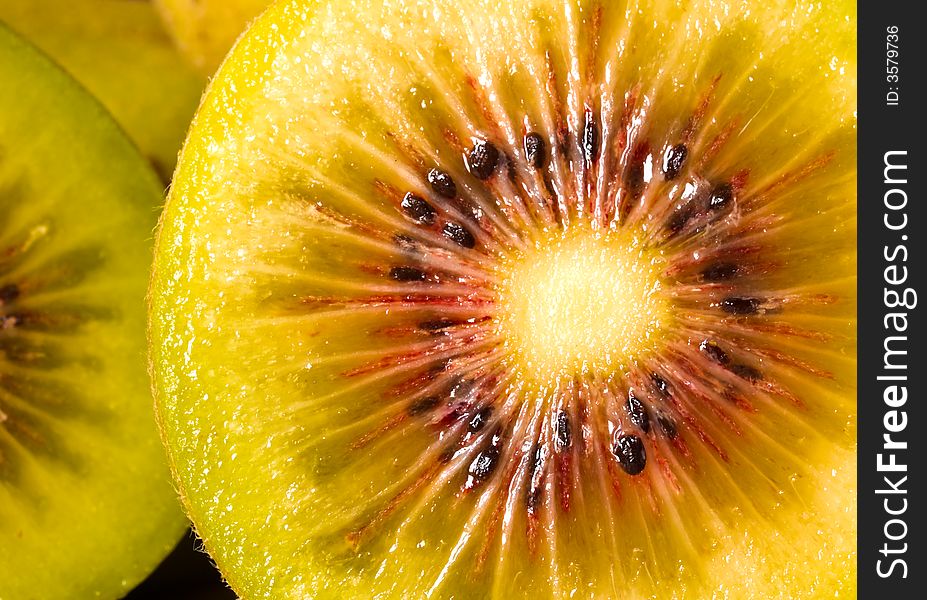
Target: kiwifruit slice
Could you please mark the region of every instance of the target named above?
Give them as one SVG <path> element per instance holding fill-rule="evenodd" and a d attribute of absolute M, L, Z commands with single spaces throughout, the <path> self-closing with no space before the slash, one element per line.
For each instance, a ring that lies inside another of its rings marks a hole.
<path fill-rule="evenodd" d="M 48 54 L 101 101 L 153 164 L 163 180 L 167 180 L 174 168 L 177 155 L 205 84 L 204 78 L 190 66 L 174 46 L 151 2 L 119 0 L 6 0 L 0 3 L 0 19 Z"/>
<path fill-rule="evenodd" d="M 154 0 L 154 3 L 175 39 L 178 46 L 194 66 L 207 75 L 212 75 L 239 35 L 246 29 L 248 24 L 270 4 L 272 0 Z"/>
<path fill-rule="evenodd" d="M 0 598 L 14 600 L 33 598 L 118 598 L 147 575 L 179 539 L 185 526 L 158 438 L 145 368 L 145 287 L 150 255 L 150 239 L 160 197 L 158 178 L 104 109 L 69 77 L 42 54 L 0 24 L 0 248 L 0 575 Z"/>
<path fill-rule="evenodd" d="M 855 566 L 855 141 L 854 6 L 850 3 L 605 2 L 596 0 L 317 2 L 291 0 L 269 8 L 226 59 L 194 122 L 158 232 L 150 311 L 151 359 L 162 429 L 186 506 L 207 548 L 235 590 L 245 598 L 602 598 L 675 597 L 797 598 L 853 595 Z"/>

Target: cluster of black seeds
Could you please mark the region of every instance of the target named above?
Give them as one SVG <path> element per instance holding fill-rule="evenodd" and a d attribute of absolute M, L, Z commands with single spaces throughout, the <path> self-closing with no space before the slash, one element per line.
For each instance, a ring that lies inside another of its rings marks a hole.
<path fill-rule="evenodd" d="M 398 206 L 403 215 L 416 225 L 427 228 L 437 226 L 443 238 L 464 249 L 474 249 L 477 245 L 477 239 L 473 232 L 476 223 L 464 224 L 448 216 L 451 209 L 460 209 L 466 205 L 459 200 L 457 183 L 447 171 L 435 166 L 426 173 L 425 180 L 433 195 L 432 202 L 415 192 L 406 192 Z M 486 181 L 492 177 L 502 162 L 502 156 L 497 147 L 489 141 L 478 140 L 466 155 L 466 169 L 479 180 Z M 546 162 L 546 144 L 540 135 L 533 133 L 525 136 L 525 149 L 529 162 L 540 169 Z M 389 275 L 393 280 L 403 282 L 419 282 L 428 280 L 427 273 L 416 267 L 401 265 L 391 269 Z M 408 250 L 416 248 L 416 241 L 404 234 L 397 234 L 394 239 L 398 246 Z M 444 202 L 452 203 L 445 207 Z"/>
<path fill-rule="evenodd" d="M 461 207 L 457 183 L 447 170 L 434 166 L 424 176 L 431 198 L 409 191 L 402 198 L 398 208 L 406 218 L 419 227 L 436 228 L 445 239 L 464 249 L 476 249 L 477 240 L 471 229 L 476 223 L 466 225 L 450 217 L 453 209 Z M 643 472 L 648 462 L 642 435 L 651 435 L 653 419 L 658 423 L 660 433 L 670 440 L 678 438 L 677 424 L 664 409 L 651 410 L 633 390 L 629 390 L 625 406 L 629 421 L 640 433 L 616 430 L 611 450 L 621 468 L 632 476 Z M 734 199 L 734 187 L 728 183 L 720 183 L 711 188 L 709 193 L 691 199 L 669 215 L 666 227 L 673 235 L 691 227 L 698 228 L 720 216 L 731 207 Z M 491 403 L 471 411 L 453 399 L 461 395 L 459 382 L 448 394 L 448 401 L 432 395 L 412 403 L 407 411 L 410 416 L 427 415 L 442 406 L 454 405 L 453 410 L 444 419 L 458 420 L 469 414 L 467 427 L 468 439 L 479 433 L 492 416 L 493 409 Z M 507 159 L 491 141 L 482 139 L 476 141 L 465 154 L 465 170 L 480 182 L 488 182 Z M 493 474 L 501 452 L 502 430 L 498 428 L 469 465 L 466 489 L 474 488 Z M 584 167 L 590 168 L 599 156 L 601 143 L 599 125 L 594 112 L 587 108 L 578 142 Z M 709 360 L 726 368 L 748 382 L 762 379 L 759 370 L 744 364 L 732 364 L 728 353 L 715 342 L 705 339 L 699 347 Z M 543 170 L 548 162 L 548 143 L 540 133 L 528 132 L 523 139 L 524 159 L 535 170 Z M 663 156 L 662 173 L 665 181 L 672 181 L 682 174 L 689 156 L 689 148 L 683 142 L 667 147 Z M 716 304 L 723 313 L 735 316 L 757 315 L 762 311 L 763 300 L 755 297 L 731 295 Z M 560 410 L 554 414 L 552 434 L 554 452 L 565 453 L 573 444 L 572 422 L 568 411 Z M 738 276 L 741 270 L 737 263 L 720 260 L 702 268 L 698 275 L 705 282 L 726 282 Z M 535 470 L 527 495 L 527 507 L 533 511 L 541 497 L 542 465 L 546 460 L 546 450 L 540 445 L 534 450 Z M 389 269 L 389 277 L 398 282 L 408 283 L 429 281 L 429 274 L 417 265 L 398 265 Z M 643 184 L 643 152 L 638 150 L 637 159 L 627 175 L 631 194 L 638 194 Z M 417 327 L 424 331 L 441 334 L 458 326 L 461 322 L 445 318 L 421 321 Z M 672 393 L 666 379 L 657 373 L 651 373 L 651 382 L 656 396 L 668 399 Z M 402 249 L 417 249 L 417 242 L 408 236 L 399 233 L 393 238 Z M 515 177 L 510 165 L 510 178 Z"/>
<path fill-rule="evenodd" d="M 388 278 L 399 283 L 440 283 L 441 279 L 431 272 L 424 258 L 438 239 L 450 251 L 486 253 L 485 241 L 495 235 L 480 218 L 469 192 L 480 187 L 493 199 L 512 183 L 517 191 L 522 183 L 515 159 L 485 137 L 462 149 L 462 165 L 434 165 L 423 168 L 423 185 L 417 190 L 394 194 L 393 201 L 401 215 L 423 235 L 395 234 L 392 239 L 407 261 L 388 268 Z M 502 457 L 517 446 L 512 438 L 513 417 L 501 413 L 501 397 L 489 394 L 485 374 L 456 375 L 456 362 L 446 359 L 411 384 L 414 399 L 407 404 L 403 415 L 437 429 L 442 437 L 441 465 L 467 453 L 465 491 L 473 490 L 497 475 Z M 684 450 L 686 441 L 679 419 L 697 429 L 698 425 L 678 407 L 685 384 L 669 369 L 663 373 L 651 372 L 626 391 L 620 422 L 611 427 L 607 447 L 614 462 L 625 474 L 636 478 L 647 470 L 648 444 L 667 443 Z M 523 492 L 524 506 L 529 516 L 536 518 L 551 478 L 569 477 L 570 464 L 585 452 L 590 428 L 585 415 L 564 396 L 565 403 L 555 399 L 544 431 L 527 447 L 528 474 Z M 557 197 L 559 190 L 552 182 L 551 162 L 566 159 L 570 170 L 580 169 L 585 178 L 607 154 L 597 113 L 587 107 L 570 150 L 569 130 L 559 131 L 555 141 L 536 131 L 527 131 L 522 138 L 521 154 L 528 172 L 538 175 L 547 193 Z M 667 208 L 662 225 L 660 243 L 682 244 L 734 213 L 738 188 L 732 182 L 709 182 L 693 177 L 695 191 Z M 773 304 L 762 296 L 738 293 L 738 280 L 750 275 L 752 268 L 734 253 L 720 253 L 695 264 L 685 276 L 716 291 L 710 304 L 722 318 L 743 321 L 767 314 Z M 733 377 L 718 377 L 731 393 L 719 391 L 719 397 L 735 397 L 732 386 L 756 384 L 764 378 L 758 368 L 737 359 L 737 352 L 708 337 L 697 346 L 705 367 L 728 373 Z M 645 168 L 654 157 L 649 141 L 640 141 L 628 150 L 629 161 L 620 174 L 620 185 L 632 202 L 641 198 L 646 185 Z M 693 162 L 686 142 L 665 146 L 657 169 L 663 183 L 677 193 L 685 186 L 675 183 L 687 176 Z M 413 329 L 445 345 L 464 339 L 463 332 L 479 319 L 444 318 L 437 309 L 437 316 L 417 321 Z M 619 223 L 629 209 L 624 205 L 613 212 Z M 473 178 L 462 185 L 451 173 Z M 569 481 L 556 488 L 568 496 Z M 570 205 L 560 197 L 549 206 Z M 433 382 L 444 381 L 442 389 L 434 389 Z M 444 436 L 454 426 L 458 436 Z M 570 499 L 562 497 L 560 506 L 567 507 Z M 564 224 L 554 209 L 557 225 Z M 431 386 L 419 395 L 416 388 Z"/>

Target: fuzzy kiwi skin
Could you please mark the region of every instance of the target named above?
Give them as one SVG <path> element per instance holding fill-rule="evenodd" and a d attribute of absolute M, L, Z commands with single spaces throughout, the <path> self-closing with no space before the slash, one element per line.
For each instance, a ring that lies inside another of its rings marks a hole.
<path fill-rule="evenodd" d="M 254 304 L 247 276 L 225 286 L 221 278 L 202 278 L 203 273 L 223 272 L 225 259 L 247 272 L 246 261 L 215 253 L 216 240 L 208 224 L 213 215 L 234 224 L 245 221 L 224 175 L 242 174 L 233 149 L 260 156 L 265 147 L 241 145 L 236 133 L 268 117 L 261 100 L 262 86 L 271 84 L 277 74 L 267 48 L 285 46 L 303 32 L 312 41 L 319 31 L 302 29 L 301 18 L 311 22 L 317 3 L 283 2 L 270 10 L 238 45 L 219 72 L 195 122 L 183 154 L 177 180 L 160 225 L 152 283 L 150 321 L 152 370 L 162 430 L 185 505 L 208 549 L 234 589 L 244 597 L 296 597 L 311 587 L 319 597 L 364 596 L 369 580 L 326 558 L 327 547 L 304 548 L 284 532 L 290 527 L 299 529 L 300 503 L 263 477 L 270 471 L 290 484 L 298 477 L 284 465 L 294 457 L 286 443 L 287 428 L 296 429 L 300 423 L 278 424 L 260 404 L 263 400 L 276 409 L 294 400 L 284 381 L 261 380 L 261 360 L 273 365 L 276 340 L 302 351 L 290 329 L 285 336 L 262 320 L 255 329 L 247 322 L 265 317 Z M 848 446 L 853 427 L 848 420 L 847 431 L 833 447 L 816 448 L 815 458 L 835 468 L 796 483 L 808 505 L 800 515 L 780 514 L 782 530 L 770 532 L 744 518 L 742 529 L 722 538 L 707 556 L 704 581 L 675 581 L 655 591 L 644 584 L 631 597 L 703 595 L 717 590 L 730 590 L 733 597 L 809 597 L 836 592 L 853 594 L 853 452 Z M 417 590 L 416 559 L 406 554 L 410 573 L 390 573 L 379 581 L 388 598 Z M 227 237 L 242 241 L 242 251 L 264 240 L 259 219 Z M 775 76 L 788 79 L 791 66 L 807 72 L 807 63 L 777 65 Z M 754 40 L 763 38 L 766 14 L 753 12 L 751 24 L 759 30 Z M 846 371 L 833 398 L 846 402 L 849 375 Z M 831 539 L 824 565 L 815 558 L 820 539 Z M 732 38 L 714 47 L 719 55 L 737 48 L 740 40 Z M 535 582 L 521 580 L 519 593 L 530 593 Z M 230 351 L 249 366 L 241 369 L 227 356 Z M 264 562 L 273 566 L 273 577 L 255 566 Z M 846 79 L 833 84 L 849 97 Z M 244 334 L 247 343 L 235 345 L 238 333 Z M 853 328 L 851 319 L 834 327 Z M 484 594 L 506 597 L 503 589 Z M 442 594 L 471 592 L 448 588 Z M 313 522 L 326 521 L 316 513 L 311 514 Z M 320 383 L 316 393 L 330 392 Z M 819 91 L 824 99 L 834 90 Z M 562 588 L 550 596 L 567 595 Z M 669 14 L 680 9 L 663 6 Z M 354 333 L 345 325 L 344 336 Z"/>
<path fill-rule="evenodd" d="M 41 436 L 32 451 L 3 434 L 4 467 L 0 487 L 0 599 L 120 598 L 146 577 L 177 543 L 186 526 L 173 489 L 156 432 L 144 362 L 144 301 L 146 268 L 150 259 L 150 234 L 160 200 L 161 182 L 106 110 L 77 83 L 39 51 L 0 24 L 0 184 L 4 220 L 3 244 L 24 225 L 29 232 L 44 224 L 49 235 L 34 242 L 26 263 L 3 277 L 24 287 L 14 309 L 57 317 L 56 306 L 87 307 L 84 318 L 60 331 L 52 325 L 44 334 L 61 361 L 38 362 L 38 369 L 17 374 L 17 364 L 4 357 L 4 391 L 30 389 L 17 384 L 50 380 L 56 385 L 34 405 Z M 43 294 L 41 284 L 63 269 L 75 269 L 79 276 L 66 278 L 60 287 Z M 20 335 L 15 329 L 4 331 L 3 346 L 6 352 Z M 9 413 L 0 429 L 18 426 L 18 413 Z M 93 254 L 69 252 L 74 248 L 93 248 Z"/>
<path fill-rule="evenodd" d="M 0 4 L 0 19 L 49 55 L 100 100 L 152 164 L 164 182 L 170 178 L 189 123 L 194 113 L 205 83 L 205 78 L 192 68 L 174 45 L 150 2 L 134 2 L 122 0 L 10 0 Z"/>

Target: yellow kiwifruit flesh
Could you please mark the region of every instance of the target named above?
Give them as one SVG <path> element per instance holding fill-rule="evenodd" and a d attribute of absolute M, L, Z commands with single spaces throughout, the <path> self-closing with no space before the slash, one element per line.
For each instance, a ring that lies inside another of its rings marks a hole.
<path fill-rule="evenodd" d="M 195 121 L 160 225 L 151 290 L 150 355 L 162 432 L 187 509 L 208 550 L 235 590 L 244 597 L 743 597 L 804 598 L 855 593 L 855 11 L 853 4 L 654 2 L 537 1 L 518 3 L 397 1 L 385 2 L 282 2 L 265 13 L 225 61 Z"/>

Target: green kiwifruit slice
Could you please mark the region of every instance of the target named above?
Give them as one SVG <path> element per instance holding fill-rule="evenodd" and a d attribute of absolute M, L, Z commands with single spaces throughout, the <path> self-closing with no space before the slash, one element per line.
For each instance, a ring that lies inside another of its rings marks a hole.
<path fill-rule="evenodd" d="M 178 46 L 192 64 L 205 75 L 212 75 L 241 33 L 246 29 L 248 24 L 270 4 L 272 0 L 153 0 L 157 8 L 171 32 Z"/>
<path fill-rule="evenodd" d="M 204 78 L 190 66 L 174 46 L 153 6 L 147 1 L 107 0 L 6 0 L 0 3 L 0 19 L 49 55 L 102 102 L 151 162 L 164 182 L 170 177 L 181 145 L 205 83 Z"/>
<path fill-rule="evenodd" d="M 150 354 L 162 429 L 186 507 L 212 556 L 234 589 L 245 598 L 636 598 L 709 597 L 800 598 L 855 593 L 855 104 L 853 3 L 606 2 L 597 0 L 316 2 L 291 0 L 269 8 L 225 60 L 194 122 L 160 226 L 151 291 Z"/>
<path fill-rule="evenodd" d="M 151 230 L 158 212 L 160 182 L 105 110 L 47 57 L 0 25 L 0 242 L 0 562 L 0 599 L 120 597 L 150 572 L 180 538 L 184 525 L 158 438 L 145 369 L 145 285 L 150 257 Z"/>

